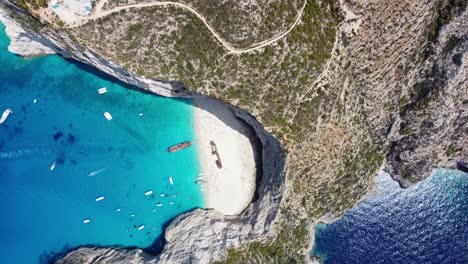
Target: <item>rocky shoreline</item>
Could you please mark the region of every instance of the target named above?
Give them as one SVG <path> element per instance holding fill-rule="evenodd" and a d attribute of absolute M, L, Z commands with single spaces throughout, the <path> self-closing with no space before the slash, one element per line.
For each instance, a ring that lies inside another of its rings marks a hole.
<path fill-rule="evenodd" d="M 252 127 L 262 145 L 262 166 L 263 173 L 261 181 L 256 191 L 258 195 L 244 212 L 236 216 L 225 216 L 213 210 L 205 210 L 197 209 L 181 215 L 174 219 L 165 231 L 165 243 L 163 251 L 157 256 L 152 256 L 138 249 L 84 247 L 71 251 L 56 263 L 79 263 L 83 260 L 96 260 L 115 263 L 205 263 L 222 258 L 227 252 L 228 248 L 235 247 L 250 241 L 264 241 L 269 237 L 274 235 L 273 225 L 278 215 L 285 183 L 285 152 L 281 145 L 255 118 L 245 111 L 231 105 L 222 103 L 228 108 L 239 118 Z M 68 35 L 60 33 L 50 28 L 42 28 L 38 31 L 29 29 L 27 24 L 21 22 L 21 18 L 32 19 L 27 13 L 7 1 L 1 1 L 0 6 L 0 20 L 7 28 L 7 33 L 11 40 L 9 50 L 19 55 L 27 57 L 56 53 L 66 58 L 75 60 L 91 66 L 126 83 L 159 95 L 169 97 L 191 97 L 192 93 L 188 92 L 180 83 L 173 81 L 151 80 L 138 77 L 118 65 L 100 58 L 97 54 L 77 45 Z"/>

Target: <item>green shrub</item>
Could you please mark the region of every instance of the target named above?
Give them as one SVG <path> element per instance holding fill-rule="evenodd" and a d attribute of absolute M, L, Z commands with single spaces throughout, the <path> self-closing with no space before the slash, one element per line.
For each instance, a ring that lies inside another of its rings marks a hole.
<path fill-rule="evenodd" d="M 46 0 L 37 0 L 37 5 L 41 7 L 46 8 L 48 6 Z"/>

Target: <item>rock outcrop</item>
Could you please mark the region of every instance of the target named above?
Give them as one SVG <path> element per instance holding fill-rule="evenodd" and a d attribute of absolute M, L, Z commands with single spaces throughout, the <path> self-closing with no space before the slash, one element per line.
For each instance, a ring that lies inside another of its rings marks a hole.
<path fill-rule="evenodd" d="M 75 250 L 69 253 L 65 258 L 61 259 L 56 262 L 57 264 L 84 263 L 102 263 L 123 264 L 127 264 L 154 263 L 154 257 L 145 253 L 139 249 L 128 249 L 106 248 L 94 248 L 84 247 Z"/>
<path fill-rule="evenodd" d="M 460 165 L 468 161 L 468 53 L 468 12 L 465 10 L 437 32 L 437 38 L 426 47 L 420 67 L 416 67 L 409 72 L 408 76 L 410 76 L 402 86 L 402 93 L 399 97 L 399 110 L 398 117 L 394 125 L 396 133 L 389 137 L 390 149 L 387 158 L 386 170 L 405 187 L 426 178 L 437 167 L 460 169 Z"/>
<path fill-rule="evenodd" d="M 6 12 L 0 9 L 0 22 L 6 26 L 5 30 L 7 34 L 11 40 L 11 45 L 9 45 L 8 50 L 12 53 L 20 55 L 25 57 L 41 55 L 54 54 L 55 52 L 54 48 L 54 44 L 47 39 L 39 35 L 23 30 L 20 25 L 11 18 L 6 15 Z"/>

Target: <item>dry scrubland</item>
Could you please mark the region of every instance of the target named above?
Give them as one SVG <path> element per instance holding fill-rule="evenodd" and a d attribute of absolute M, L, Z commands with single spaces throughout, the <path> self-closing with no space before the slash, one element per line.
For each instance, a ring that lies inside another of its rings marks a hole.
<path fill-rule="evenodd" d="M 298 10 L 302 5 L 303 1 L 287 0 L 258 0 L 254 1 L 246 0 L 239 0 L 235 1 L 225 0 L 208 1 L 204 0 L 174 0 L 170 2 L 176 2 L 186 4 L 192 7 L 205 17 L 209 23 L 213 26 L 220 36 L 235 47 L 246 47 L 271 37 L 285 30 L 294 20 Z M 110 0 L 104 6 L 104 10 L 109 10 L 119 6 L 141 3 L 158 2 L 153 0 Z M 175 13 L 166 13 L 171 17 Z"/>
<path fill-rule="evenodd" d="M 272 133 L 282 142 L 288 154 L 286 168 L 288 181 L 281 215 L 274 240 L 252 243 L 230 251 L 225 263 L 303 263 L 308 243 L 308 222 L 324 215 L 338 216 L 364 196 L 372 185 L 375 172 L 383 165 L 384 157 L 388 157 L 396 175 L 401 175 L 410 183 L 419 179 L 413 175 L 427 175 L 430 170 L 428 162 L 433 165 L 460 155 L 464 147 L 456 139 L 444 138 L 441 147 L 445 157 L 426 155 L 424 166 L 415 166 L 421 160 L 416 157 L 403 160 L 413 151 L 418 151 L 418 144 L 429 145 L 436 142 L 429 135 L 437 132 L 424 120 L 432 118 L 435 124 L 441 117 L 434 114 L 447 112 L 447 97 L 453 109 L 462 109 L 468 102 L 467 93 L 458 99 L 456 87 L 451 91 L 444 91 L 447 78 L 444 71 L 433 71 L 438 56 L 449 56 L 463 43 L 457 36 L 446 42 L 438 42 L 438 34 L 442 27 L 467 8 L 464 0 L 396 1 L 377 1 L 343 0 L 340 4 L 355 15 L 340 10 L 336 0 L 308 0 L 301 22 L 284 39 L 250 53 L 238 55 L 229 54 L 199 19 L 191 13 L 181 8 L 167 6 L 128 9 L 90 22 L 80 27 L 65 30 L 73 36 L 77 42 L 142 76 L 181 81 L 190 90 L 218 98 L 249 111 Z M 246 48 L 278 34 L 289 27 L 304 2 L 255 0 L 247 1 L 225 1 L 179 0 L 196 9 L 225 41 L 238 48 Z M 116 0 L 108 0 L 103 8 L 107 9 L 136 2 Z M 463 129 L 454 114 L 446 125 L 451 128 Z M 441 53 L 430 50 L 437 45 L 442 45 Z"/>

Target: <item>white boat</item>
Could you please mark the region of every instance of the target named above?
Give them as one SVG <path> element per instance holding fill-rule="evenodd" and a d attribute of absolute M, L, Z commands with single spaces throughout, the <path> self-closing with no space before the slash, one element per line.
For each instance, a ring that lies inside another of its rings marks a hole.
<path fill-rule="evenodd" d="M 103 94 L 107 93 L 107 88 L 105 87 L 101 87 L 103 88 L 98 89 L 98 94 Z"/>
<path fill-rule="evenodd" d="M 169 182 L 172 186 L 174 184 L 173 181 L 173 180 L 172 176 L 169 176 Z"/>
<path fill-rule="evenodd" d="M 161 192 L 160 197 L 166 197 L 167 195 L 168 194 L 162 193 Z"/>
<path fill-rule="evenodd" d="M 119 208 L 117 208 L 116 211 L 119 212 L 122 210 Z"/>
<path fill-rule="evenodd" d="M 104 115 L 106 119 L 110 121 L 111 119 L 112 121 L 112 117 L 110 113 L 109 112 L 105 112 Z"/>
<path fill-rule="evenodd" d="M 91 219 L 87 218 L 83 220 L 83 223 L 86 224 L 90 222 L 90 220 Z"/>
<path fill-rule="evenodd" d="M 8 108 L 5 110 L 4 111 L 0 119 L 0 124 L 4 123 L 9 115 L 14 112 L 9 108 Z"/>
<path fill-rule="evenodd" d="M 139 113 L 139 116 L 143 116 L 143 113 Z"/>
<path fill-rule="evenodd" d="M 198 180 L 194 182 L 196 183 L 194 184 L 201 184 L 205 182 L 202 180 Z"/>
<path fill-rule="evenodd" d="M 135 218 L 135 214 L 134 214 L 129 215 L 133 218 L 134 216 Z"/>
<path fill-rule="evenodd" d="M 95 199 L 96 201 L 96 202 L 104 200 L 104 196 L 100 196 Z"/>
<path fill-rule="evenodd" d="M 171 205 L 175 204 L 171 201 L 171 202 L 168 203 Z"/>
<path fill-rule="evenodd" d="M 88 176 L 91 177 L 96 175 L 105 170 L 107 168 L 101 168 L 103 169 L 96 170 L 89 173 Z"/>
<path fill-rule="evenodd" d="M 54 170 L 56 166 L 56 162 L 53 162 L 50 168 L 51 172 L 52 171 Z"/>
<path fill-rule="evenodd" d="M 145 192 L 145 195 L 148 196 L 152 194 L 153 192 L 150 190 L 149 190 Z"/>
<path fill-rule="evenodd" d="M 37 99 L 34 99 L 33 103 L 36 104 L 37 103 Z"/>
<path fill-rule="evenodd" d="M 198 175 L 197 180 L 203 180 L 205 178 L 203 176 L 199 176 Z"/>
<path fill-rule="evenodd" d="M 160 207 L 164 204 L 161 203 L 159 203 L 155 205 L 158 207 Z"/>
<path fill-rule="evenodd" d="M 154 208 L 153 207 L 152 212 L 156 212 L 156 209 Z"/>
<path fill-rule="evenodd" d="M 145 228 L 145 225 L 140 225 L 138 228 L 138 230 L 141 230 Z"/>

